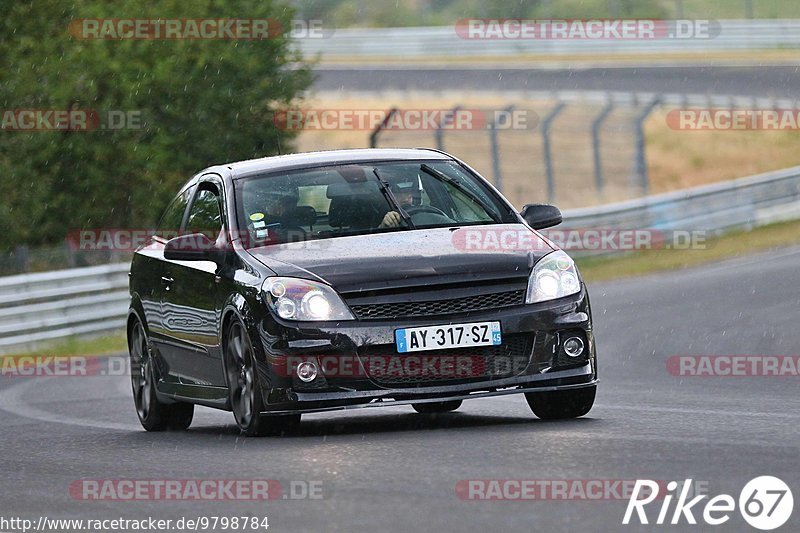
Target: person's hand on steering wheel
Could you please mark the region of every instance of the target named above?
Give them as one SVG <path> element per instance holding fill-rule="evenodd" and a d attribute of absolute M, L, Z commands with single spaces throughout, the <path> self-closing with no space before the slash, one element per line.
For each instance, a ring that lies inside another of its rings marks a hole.
<path fill-rule="evenodd" d="M 389 211 L 383 218 L 383 219 L 379 225 L 379 228 L 395 228 L 400 226 L 402 221 L 401 215 L 396 211 Z"/>

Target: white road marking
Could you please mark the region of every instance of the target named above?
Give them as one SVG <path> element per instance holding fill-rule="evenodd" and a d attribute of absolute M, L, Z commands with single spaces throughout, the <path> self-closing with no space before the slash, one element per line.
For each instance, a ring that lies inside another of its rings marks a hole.
<path fill-rule="evenodd" d="M 17 416 L 49 423 L 55 423 L 86 428 L 121 431 L 139 431 L 140 427 L 136 422 L 121 423 L 72 417 L 47 411 L 32 405 L 22 397 L 40 385 L 59 378 L 48 378 L 26 380 L 0 391 L 0 410 Z M 604 409 L 648 413 L 665 413 L 685 415 L 739 417 L 753 417 L 765 419 L 798 419 L 800 415 L 782 412 L 755 412 L 736 410 L 653 407 L 630 405 L 606 404 L 595 404 L 595 409 L 600 410 Z M 591 438 L 599 440 L 650 441 L 685 443 L 707 443 L 707 438 L 695 438 L 686 436 L 642 435 L 631 434 L 625 435 L 607 434 L 603 431 L 598 432 L 569 429 L 564 434 L 574 438 Z M 510 397 L 490 398 L 481 398 L 482 402 L 511 404 L 516 403 L 521 408 L 528 409 L 521 396 L 517 398 Z M 115 387 L 122 397 L 128 395 L 127 381 L 120 381 Z M 769 441 L 752 440 L 747 442 L 742 441 L 736 444 L 744 444 L 768 446 L 777 446 Z M 324 422 L 324 418 L 312 417 L 315 422 Z M 353 412 L 340 412 L 344 416 L 350 416 Z M 334 419 L 336 412 L 332 412 L 328 419 Z M 387 406 L 387 411 L 395 409 Z M 784 442 L 780 447 L 786 447 Z"/>
<path fill-rule="evenodd" d="M 0 391 L 0 410 L 22 417 L 50 423 L 56 423 L 74 426 L 122 431 L 138 430 L 138 424 L 133 423 L 125 424 L 77 418 L 49 412 L 33 406 L 23 399 L 23 395 L 38 384 L 61 378 L 51 377 L 47 378 L 26 380 Z"/>

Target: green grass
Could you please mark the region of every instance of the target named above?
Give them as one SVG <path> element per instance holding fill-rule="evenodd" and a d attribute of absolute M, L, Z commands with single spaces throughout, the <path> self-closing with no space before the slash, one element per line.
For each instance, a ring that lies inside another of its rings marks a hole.
<path fill-rule="evenodd" d="M 24 352 L 19 352 L 8 356 L 11 357 L 31 355 L 64 357 L 68 356 L 107 355 L 127 352 L 127 344 L 125 332 L 121 331 L 101 336 L 85 337 L 71 337 L 61 340 L 43 344 L 37 349 Z"/>
<path fill-rule="evenodd" d="M 586 257 L 575 259 L 585 281 L 591 282 L 642 275 L 656 272 L 680 269 L 749 254 L 755 251 L 763 251 L 788 245 L 800 243 L 800 220 L 775 224 L 752 230 L 731 233 L 706 241 L 704 249 L 676 250 L 672 249 L 654 250 L 645 250 L 614 257 Z"/>

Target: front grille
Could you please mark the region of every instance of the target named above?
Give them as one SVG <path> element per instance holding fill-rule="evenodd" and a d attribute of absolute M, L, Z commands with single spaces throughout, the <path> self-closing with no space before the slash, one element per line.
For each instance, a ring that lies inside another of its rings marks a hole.
<path fill-rule="evenodd" d="M 358 319 L 386 319 L 420 317 L 451 314 L 508 307 L 524 304 L 525 289 L 511 291 L 434 301 L 384 303 L 368 304 L 356 304 L 350 306 Z"/>
<path fill-rule="evenodd" d="M 393 345 L 372 346 L 359 351 L 359 356 L 368 377 L 381 386 L 402 387 L 411 387 L 438 384 L 452 384 L 512 377 L 521 373 L 526 369 L 530 361 L 533 335 L 513 335 L 507 337 L 502 345 L 414 352 L 397 355 Z"/>

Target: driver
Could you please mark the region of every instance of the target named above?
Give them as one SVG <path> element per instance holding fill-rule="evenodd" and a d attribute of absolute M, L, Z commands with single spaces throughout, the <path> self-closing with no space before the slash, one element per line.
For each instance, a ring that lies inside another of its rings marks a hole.
<path fill-rule="evenodd" d="M 269 225 L 286 223 L 293 213 L 297 206 L 298 200 L 298 194 L 296 189 L 273 191 L 263 197 L 261 202 L 265 216 L 263 221 Z"/>
<path fill-rule="evenodd" d="M 405 187 L 393 184 L 391 186 L 392 194 L 401 208 L 405 209 L 414 205 L 414 193 L 413 184 L 409 184 L 409 186 Z M 403 219 L 399 212 L 394 210 L 392 210 L 386 213 L 378 227 L 381 228 L 395 228 L 401 226 Z"/>
<path fill-rule="evenodd" d="M 288 240 L 287 235 L 294 231 L 303 232 L 301 228 L 295 228 L 291 219 L 297 207 L 298 197 L 296 190 L 279 190 L 260 195 L 259 200 L 259 211 L 251 215 L 249 224 L 258 240 L 271 240 L 275 239 Z"/>

